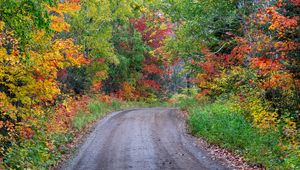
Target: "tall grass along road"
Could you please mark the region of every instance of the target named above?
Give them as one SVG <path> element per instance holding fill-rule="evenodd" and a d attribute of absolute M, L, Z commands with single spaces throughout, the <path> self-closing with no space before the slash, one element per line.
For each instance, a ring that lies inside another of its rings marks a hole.
<path fill-rule="evenodd" d="M 229 169 L 220 161 L 212 160 L 209 156 L 207 152 L 195 146 L 193 139 L 185 133 L 184 122 L 180 117 L 179 113 L 172 109 L 153 108 L 149 109 L 145 109 L 129 110 L 120 112 L 116 112 L 99 123 L 78 152 L 77 156 L 61 169 L 91 170 L 95 169 L 107 169 L 111 170 L 118 169 L 188 169 Z"/>

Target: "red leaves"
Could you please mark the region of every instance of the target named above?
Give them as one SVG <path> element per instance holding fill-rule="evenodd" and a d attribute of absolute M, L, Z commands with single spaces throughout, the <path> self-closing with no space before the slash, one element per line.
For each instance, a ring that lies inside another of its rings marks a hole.
<path fill-rule="evenodd" d="M 171 36 L 173 33 L 172 26 L 171 22 L 167 21 L 162 14 L 158 13 L 156 13 L 156 14 L 144 16 L 143 18 L 137 19 L 133 19 L 132 18 L 131 23 L 133 23 L 135 28 L 141 33 L 144 41 L 146 43 L 151 47 L 155 49 L 156 49 L 162 46 L 164 41 L 167 36 Z M 155 23 L 154 25 L 152 24 Z"/>
<path fill-rule="evenodd" d="M 67 69 L 66 68 L 59 70 L 57 73 L 57 77 L 62 78 L 66 78 L 68 74 L 67 71 Z"/>
<path fill-rule="evenodd" d="M 131 19 L 131 23 L 133 23 L 135 28 L 140 32 L 144 32 L 147 28 L 146 23 L 146 19 L 144 18 L 140 18 L 142 19 Z"/>
<path fill-rule="evenodd" d="M 300 0 L 288 0 L 291 2 L 296 6 L 300 6 Z"/>
<path fill-rule="evenodd" d="M 141 80 L 140 82 L 141 84 L 147 86 L 145 87 L 150 87 L 155 89 L 158 90 L 159 90 L 161 86 L 160 85 L 160 84 L 153 80 Z"/>
<path fill-rule="evenodd" d="M 143 42 L 148 45 L 152 49 L 151 53 L 147 54 L 143 63 L 143 69 L 142 73 L 143 73 L 142 79 L 138 81 L 138 85 L 140 85 L 135 92 L 147 96 L 148 92 L 147 93 L 148 88 L 158 90 L 162 89 L 160 83 L 164 76 L 170 76 L 171 72 L 168 68 L 170 64 L 170 54 L 166 53 L 163 47 L 164 41 L 168 36 L 172 36 L 173 32 L 173 25 L 170 21 L 165 18 L 163 14 L 159 12 L 153 13 L 144 14 L 142 18 L 134 19 L 129 20 L 133 25 L 135 29 L 141 33 Z M 127 45 L 124 43 L 120 43 L 120 47 L 127 50 Z"/>
<path fill-rule="evenodd" d="M 157 65 L 153 64 L 145 64 L 143 69 L 148 73 L 151 74 L 162 74 L 163 72 Z"/>
<path fill-rule="evenodd" d="M 104 58 L 98 58 L 94 60 L 97 62 L 100 63 L 105 63 L 106 59 Z"/>

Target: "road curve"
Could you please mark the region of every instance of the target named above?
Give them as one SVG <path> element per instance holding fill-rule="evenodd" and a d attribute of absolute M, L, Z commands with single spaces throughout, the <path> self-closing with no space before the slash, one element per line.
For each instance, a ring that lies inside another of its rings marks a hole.
<path fill-rule="evenodd" d="M 184 122 L 180 117 L 179 112 L 173 109 L 155 108 L 143 109 L 129 110 L 120 112 L 116 112 L 112 114 L 98 123 L 94 130 L 80 149 L 76 157 L 67 164 L 61 169 L 74 170 L 115 170 L 134 169 L 138 170 L 171 169 L 196 170 L 208 169 L 217 170 L 229 169 L 219 161 L 210 159 L 208 154 L 203 150 L 195 146 L 194 141 L 185 133 Z"/>

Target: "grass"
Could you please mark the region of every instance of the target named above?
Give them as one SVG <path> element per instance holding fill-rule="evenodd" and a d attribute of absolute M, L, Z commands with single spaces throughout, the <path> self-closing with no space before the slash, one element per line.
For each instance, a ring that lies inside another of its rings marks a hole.
<path fill-rule="evenodd" d="M 108 104 L 101 102 L 97 101 L 93 101 L 88 105 L 89 113 L 82 111 L 82 110 L 77 113 L 73 120 L 73 126 L 77 129 L 81 129 L 88 124 L 102 117 L 108 112 L 111 110 L 114 110 Z"/>
<path fill-rule="evenodd" d="M 263 131 L 252 126 L 251 122 L 247 121 L 241 114 L 232 112 L 226 105 L 218 103 L 202 105 L 203 106 L 196 106 L 192 103 L 195 106 L 188 109 L 189 113 L 189 117 L 187 121 L 189 127 L 191 132 L 197 136 L 205 138 L 209 142 L 215 144 L 233 151 L 239 154 L 244 156 L 245 159 L 254 164 L 259 164 L 263 165 L 269 169 L 275 169 L 282 166 L 280 165 L 284 162 L 281 159 L 282 155 L 278 146 L 280 135 L 279 133 L 271 130 Z M 186 106 L 187 102 L 180 106 L 182 107 Z"/>

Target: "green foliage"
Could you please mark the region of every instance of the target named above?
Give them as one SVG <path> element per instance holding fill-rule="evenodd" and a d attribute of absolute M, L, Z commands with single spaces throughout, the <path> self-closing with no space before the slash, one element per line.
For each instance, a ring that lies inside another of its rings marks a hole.
<path fill-rule="evenodd" d="M 77 43 L 83 45 L 83 49 L 86 55 L 93 59 L 106 57 L 110 62 L 116 62 L 116 60 L 112 47 L 110 40 L 112 36 L 112 29 L 111 20 L 112 22 L 110 5 L 108 0 L 102 2 L 94 0 L 84 0 L 81 6 L 81 10 L 77 12 L 74 16 L 70 18 L 70 24 L 72 25 L 71 32 L 71 36 L 77 37 Z"/>
<path fill-rule="evenodd" d="M 195 58 L 199 57 L 199 45 L 217 46 L 215 51 L 227 40 L 220 36 L 226 32 L 236 32 L 239 25 L 237 14 L 237 7 L 236 9 L 237 2 L 234 0 L 210 0 L 204 1 L 176 0 L 174 1 L 167 1 L 163 3 L 163 9 L 172 19 L 181 23 L 179 27 L 176 32 L 176 37 L 172 38 L 168 41 L 168 45 L 171 51 L 174 51 L 175 55 L 178 55 L 178 52 L 184 58 L 191 57 Z"/>
<path fill-rule="evenodd" d="M 123 0 L 117 1 L 103 0 L 105 1 L 89 0 L 83 0 L 81 4 L 81 10 L 76 13 L 75 15 L 70 18 L 70 24 L 72 25 L 71 34 L 69 35 L 76 37 L 78 43 L 82 45 L 86 55 L 93 59 L 100 58 L 105 58 L 108 63 L 119 63 L 117 58 L 115 54 L 115 50 L 111 40 L 113 35 L 114 30 L 117 26 L 122 24 L 128 22 L 128 18 L 134 15 L 133 10 L 131 6 L 134 1 Z"/>
<path fill-rule="evenodd" d="M 45 7 L 47 5 L 52 6 L 56 4 L 56 0 L 1 0 L 0 5 L 0 21 L 4 21 L 6 23 L 8 31 L 12 31 L 20 41 L 20 48 L 25 51 L 25 45 L 32 44 L 32 39 L 34 32 L 33 30 L 37 29 L 41 29 L 45 30 L 50 31 L 50 19 L 47 11 Z"/>
<path fill-rule="evenodd" d="M 109 85 L 112 91 L 120 86 L 115 87 L 117 82 L 119 82 L 127 78 L 131 80 L 133 76 L 137 77 L 137 76 L 133 70 L 139 70 L 139 68 L 130 68 L 133 67 L 141 67 L 141 63 L 131 63 L 131 61 L 124 51 L 120 52 L 119 43 L 123 42 L 132 41 L 131 43 L 135 46 L 131 54 L 128 54 L 134 59 L 142 61 L 140 51 L 144 49 L 138 49 L 140 44 L 135 42 L 138 37 L 135 32 L 133 35 L 129 35 L 128 26 L 129 18 L 139 14 L 139 9 L 134 8 L 133 6 L 140 6 L 140 4 L 134 1 L 130 0 L 111 1 L 109 0 L 100 1 L 94 0 L 83 0 L 81 4 L 81 10 L 68 18 L 72 27 L 68 36 L 75 37 L 78 44 L 83 45 L 83 52 L 87 58 L 89 58 L 91 62 L 86 69 L 84 76 L 89 78 L 92 82 L 101 81 L 107 78 L 107 71 L 111 77 L 107 80 L 111 81 Z M 78 69 L 79 73 L 82 70 Z M 131 75 L 124 75 L 129 74 Z"/>
<path fill-rule="evenodd" d="M 120 61 L 118 65 L 110 65 L 109 74 L 109 78 L 105 82 L 105 90 L 108 92 L 112 92 L 117 90 L 121 88 L 122 83 L 127 82 L 134 84 L 141 78 L 141 73 L 143 68 L 142 64 L 144 60 L 144 55 L 149 49 L 143 42 L 140 33 L 135 30 L 131 24 L 125 24 L 114 29 L 113 40 L 117 55 L 119 61 Z"/>
<path fill-rule="evenodd" d="M 53 158 L 46 145 L 46 143 L 45 139 L 38 138 L 34 138 L 30 140 L 27 140 L 19 144 L 14 144 L 9 148 L 5 158 L 4 163 L 13 169 L 22 169 L 26 167 L 26 168 L 33 169 L 45 169 L 49 166 L 53 164 L 54 162 Z"/>
<path fill-rule="evenodd" d="M 111 104 L 111 108 L 114 110 L 120 110 L 122 106 L 122 102 L 121 104 L 120 101 L 113 99 Z"/>
<path fill-rule="evenodd" d="M 240 113 L 233 112 L 230 108 L 224 104 L 218 103 L 213 104 L 207 104 L 201 107 L 194 107 L 189 109 L 190 115 L 188 119 L 188 124 L 191 130 L 191 132 L 205 138 L 210 142 L 217 144 L 241 154 L 248 160 L 253 163 L 258 163 L 264 165 L 269 169 L 284 168 L 284 163 L 282 160 L 282 151 L 281 153 L 278 145 L 280 141 L 280 134 L 277 132 L 272 130 L 262 131 L 252 126 L 251 122 L 247 121 Z"/>

